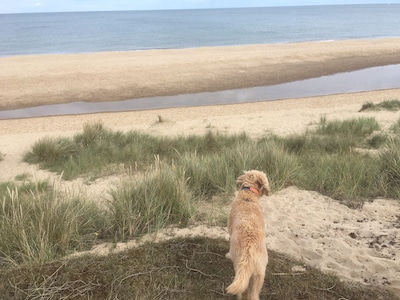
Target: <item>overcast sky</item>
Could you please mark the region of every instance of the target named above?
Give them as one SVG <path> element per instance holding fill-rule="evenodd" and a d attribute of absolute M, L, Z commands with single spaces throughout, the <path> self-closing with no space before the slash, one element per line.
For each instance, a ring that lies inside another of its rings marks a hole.
<path fill-rule="evenodd" d="M 334 4 L 350 4 L 389 3 L 400 3 L 400 0 L 355 0 L 351 1 L 337 0 L 304 0 L 300 1 L 288 0 L 271 0 L 267 1 L 255 0 L 0 0 L 0 13 L 15 13 L 38 12 L 52 12 L 75 11 L 99 11 L 122 10 L 152 10 L 175 9 L 217 8 L 234 7 L 254 7 L 277 6 L 319 5 Z"/>

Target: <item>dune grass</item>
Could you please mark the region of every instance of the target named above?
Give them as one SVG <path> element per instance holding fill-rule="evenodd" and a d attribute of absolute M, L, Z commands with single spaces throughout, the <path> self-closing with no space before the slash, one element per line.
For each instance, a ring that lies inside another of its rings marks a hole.
<path fill-rule="evenodd" d="M 171 224 L 187 225 L 193 218 L 195 214 L 195 200 L 191 191 L 186 183 L 187 179 L 182 169 L 178 169 L 173 166 L 168 166 L 158 161 L 155 166 L 155 170 L 148 172 L 140 177 L 130 177 L 122 182 L 118 187 L 113 188 L 110 192 L 112 199 L 108 204 L 109 210 L 111 227 L 110 229 L 115 237 L 123 240 L 134 237 L 144 233 L 152 232 L 165 227 Z"/>
<path fill-rule="evenodd" d="M 84 132 L 69 139 L 43 139 L 34 144 L 26 159 L 59 172 L 70 171 L 69 177 L 96 172 L 122 161 L 131 168 L 130 175 L 109 190 L 110 200 L 101 208 L 75 196 L 58 193 L 48 185 L 44 188 L 37 184 L 24 183 L 18 186 L 6 183 L 0 191 L 2 202 L 2 239 L 0 247 L 4 263 L 21 264 L 25 262 L 40 262 L 59 257 L 91 243 L 96 238 L 118 241 L 136 237 L 162 228 L 171 224 L 180 224 L 184 226 L 192 222 L 204 221 L 204 212 L 199 212 L 200 205 L 215 195 L 230 197 L 234 191 L 235 179 L 243 170 L 256 169 L 265 171 L 270 179 L 272 190 L 276 191 L 290 185 L 316 191 L 341 201 L 351 207 L 360 207 L 367 200 L 379 197 L 400 198 L 400 141 L 396 135 L 389 137 L 382 134 L 378 155 L 368 155 L 371 136 L 381 134 L 379 125 L 374 118 L 363 118 L 341 121 L 330 121 L 323 118 L 315 130 L 299 135 L 284 137 L 268 135 L 258 139 L 251 139 L 244 134 L 233 136 L 211 133 L 204 136 L 195 136 L 171 138 L 160 138 L 133 132 L 112 132 L 99 123 L 85 126 Z M 356 148 L 363 148 L 368 154 L 361 154 Z"/>
<path fill-rule="evenodd" d="M 395 134 L 400 134 L 400 117 L 390 128 L 391 131 Z"/>
<path fill-rule="evenodd" d="M 0 183 L 0 237 L 0 268 L 6 268 L 21 265 L 41 264 L 60 257 L 74 250 L 79 250 L 90 246 L 88 236 L 93 240 L 97 231 L 104 227 L 101 217 L 100 209 L 94 203 L 86 201 L 81 197 L 77 197 L 56 192 L 47 182 L 28 182 L 21 185 L 17 185 L 10 183 Z"/>
<path fill-rule="evenodd" d="M 141 247 L 117 254 L 111 254 L 105 257 L 88 256 L 49 263 L 41 266 L 19 269 L 12 272 L 0 271 L 0 294 L 6 299 L 91 299 L 95 300 L 120 299 L 189 299 L 234 299 L 236 298 L 225 294 L 225 288 L 232 282 L 234 273 L 232 262 L 224 257 L 229 245 L 226 240 L 203 238 L 174 239 L 159 244 L 149 243 Z M 285 299 L 333 300 L 342 299 L 373 300 L 394 300 L 398 298 L 386 290 L 344 282 L 333 275 L 326 274 L 273 251 L 269 251 L 269 261 L 265 280 L 260 299 L 280 300 Z"/>
<path fill-rule="evenodd" d="M 62 174 L 65 179 L 69 180 L 81 176 L 100 177 L 117 171 L 121 163 L 126 169 L 131 168 L 138 170 L 144 170 L 153 163 L 155 156 L 159 156 L 161 160 L 171 161 L 178 159 L 180 154 L 195 151 L 200 155 L 219 152 L 242 139 L 248 139 L 245 135 L 233 136 L 224 136 L 217 134 L 208 134 L 203 137 L 193 136 L 172 138 L 166 137 L 157 137 L 133 131 L 125 133 L 119 131 L 114 132 L 106 128 L 101 122 L 85 125 L 81 134 L 77 134 L 72 138 L 44 138 L 35 143 L 32 148 L 24 157 L 24 161 L 39 164 L 42 168 Z"/>
<path fill-rule="evenodd" d="M 274 191 L 290 185 L 317 191 L 341 201 L 352 207 L 360 207 L 364 201 L 377 197 L 400 198 L 400 142 L 395 129 L 400 125 L 394 124 L 390 135 L 380 131 L 379 125 L 373 117 L 341 121 L 329 121 L 322 117 L 316 129 L 303 134 L 284 137 L 268 135 L 258 139 L 251 139 L 245 134 L 229 136 L 210 132 L 204 136 L 183 136 L 174 138 L 156 137 L 136 132 L 113 132 L 100 123 L 86 125 L 82 133 L 70 138 L 46 138 L 39 140 L 25 156 L 25 160 L 61 174 L 68 179 L 84 176 L 97 177 L 122 169 L 130 171 L 128 176 L 109 190 L 110 200 L 100 207 L 78 195 L 58 192 L 51 184 L 44 182 L 31 183 L 25 175 L 23 183 L 0 183 L 0 270 L 0 295 L 7 295 L 7 299 L 61 299 L 67 295 L 80 299 L 148 299 L 160 297 L 167 299 L 209 299 L 228 298 L 224 293 L 224 289 L 233 277 L 232 264 L 223 257 L 228 248 L 226 241 L 194 240 L 180 240 L 158 245 L 150 245 L 122 254 L 112 255 L 106 259 L 87 257 L 74 260 L 51 262 L 69 253 L 89 247 L 98 240 L 122 241 L 155 231 L 171 224 L 185 226 L 193 222 L 204 221 L 204 214 L 199 212 L 199 206 L 215 195 L 230 197 L 234 191 L 235 179 L 243 170 L 258 169 L 267 173 Z M 384 291 L 344 284 L 336 278 L 308 268 L 304 274 L 291 275 L 290 267 L 294 261 L 273 252 L 263 293 L 273 299 L 389 299 L 397 299 Z M 379 149 L 379 155 L 368 155 L 370 148 Z M 365 152 L 355 151 L 361 147 Z"/>
<path fill-rule="evenodd" d="M 396 111 L 400 109 L 400 100 L 394 99 L 392 100 L 388 100 L 381 102 L 377 104 L 370 102 L 365 103 L 360 110 L 360 111 L 371 110 L 387 110 Z"/>
<path fill-rule="evenodd" d="M 81 176 L 90 176 L 95 177 L 105 173 L 122 164 L 124 168 L 143 172 L 153 164 L 156 157 L 165 164 L 173 165 L 186 175 L 185 183 L 196 198 L 209 197 L 217 193 L 229 193 L 233 191 L 234 180 L 244 169 L 263 169 L 268 175 L 275 190 L 291 184 L 320 192 L 354 206 L 361 206 L 363 201 L 376 197 L 397 197 L 400 189 L 387 173 L 388 164 L 386 152 L 393 156 L 397 156 L 396 149 L 400 140 L 396 137 L 391 137 L 380 131 L 380 126 L 374 118 L 362 118 L 340 121 L 331 121 L 321 118 L 320 122 L 315 130 L 303 134 L 286 137 L 279 137 L 271 135 L 255 140 L 244 134 L 230 136 L 210 132 L 203 136 L 182 136 L 174 138 L 157 137 L 135 132 L 113 132 L 107 129 L 100 123 L 86 125 L 82 133 L 70 139 L 61 138 L 57 139 L 44 138 L 33 145 L 31 150 L 25 156 L 25 160 L 31 163 L 38 163 L 41 167 L 64 174 L 64 178 L 71 179 Z M 381 150 L 382 155 L 375 156 L 362 154 L 355 150 L 362 148 L 367 151 L 372 148 Z M 390 167 L 396 170 L 397 164 Z"/>

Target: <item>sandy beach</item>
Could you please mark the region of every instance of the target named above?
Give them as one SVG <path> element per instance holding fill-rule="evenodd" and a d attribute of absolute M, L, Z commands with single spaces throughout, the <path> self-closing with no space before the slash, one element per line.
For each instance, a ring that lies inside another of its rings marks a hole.
<path fill-rule="evenodd" d="M 62 103 L 77 101 L 111 101 L 156 96 L 171 95 L 269 85 L 376 66 L 400 63 L 400 39 L 380 39 L 378 40 L 351 40 L 331 42 L 310 42 L 290 44 L 255 45 L 244 46 L 142 51 L 81 54 L 77 55 L 49 55 L 6 57 L 0 58 L 0 110 L 47 104 Z"/>
<path fill-rule="evenodd" d="M 266 85 L 376 66 L 400 63 L 400 39 L 369 40 L 303 43 L 280 45 L 261 45 L 116 53 L 105 53 L 70 55 L 49 55 L 0 58 L 0 110 L 54 103 L 77 101 L 109 101 L 148 96 L 177 94 Z M 23 155 L 35 141 L 44 136 L 70 136 L 82 130 L 83 124 L 101 120 L 109 128 L 115 130 L 137 130 L 157 135 L 174 135 L 203 134 L 210 130 L 231 134 L 244 132 L 255 138 L 271 133 L 279 135 L 297 134 L 313 127 L 323 116 L 329 120 L 355 118 L 364 116 L 375 117 L 385 131 L 400 118 L 400 113 L 390 111 L 358 112 L 365 102 L 379 103 L 385 100 L 400 99 L 400 89 L 377 91 L 241 104 L 99 114 L 49 117 L 13 120 L 0 120 L 0 152 L 5 157 L 0 163 L 0 181 L 13 181 L 16 175 L 28 173 L 39 179 L 49 178 L 54 179 L 55 175 L 21 161 Z M 300 190 L 290 186 L 265 199 L 264 205 L 266 216 L 269 248 L 300 259 L 325 271 L 336 273 L 344 279 L 393 288 L 400 292 L 400 230 L 399 225 L 400 205 L 398 200 L 378 199 L 357 210 L 349 208 L 335 200 L 311 191 Z M 102 197 L 117 178 L 100 178 L 89 186 L 79 179 L 72 182 L 63 182 L 64 188 L 80 188 L 95 200 Z M 224 228 L 200 227 L 182 231 L 192 235 L 208 235 L 228 238 Z M 164 121 L 158 122 L 160 115 Z"/>

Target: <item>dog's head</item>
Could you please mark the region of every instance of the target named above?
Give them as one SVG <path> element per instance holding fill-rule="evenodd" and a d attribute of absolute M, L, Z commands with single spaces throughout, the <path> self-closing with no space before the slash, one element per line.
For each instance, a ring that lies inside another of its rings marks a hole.
<path fill-rule="evenodd" d="M 267 178 L 265 174 L 263 172 L 256 170 L 252 170 L 250 171 L 245 171 L 243 175 L 239 176 L 236 181 L 237 188 L 239 189 L 244 187 L 245 186 L 253 187 L 256 188 L 259 192 L 260 196 L 264 195 L 268 196 L 270 193 L 269 183 Z"/>

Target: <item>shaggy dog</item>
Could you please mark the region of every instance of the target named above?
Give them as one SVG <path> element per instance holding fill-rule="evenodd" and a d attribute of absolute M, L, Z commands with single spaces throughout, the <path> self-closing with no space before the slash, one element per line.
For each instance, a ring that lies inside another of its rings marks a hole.
<path fill-rule="evenodd" d="M 260 202 L 261 195 L 269 195 L 270 191 L 268 180 L 264 173 L 256 170 L 244 172 L 244 175 L 239 176 L 236 181 L 238 191 L 232 203 L 232 207 L 228 221 L 228 231 L 230 235 L 230 249 L 226 256 L 233 261 L 235 272 L 235 278 L 231 285 L 227 287 L 227 293 L 237 295 L 240 300 L 244 295 L 250 300 L 258 300 L 263 285 L 268 258 L 266 243 L 265 221 Z"/>

